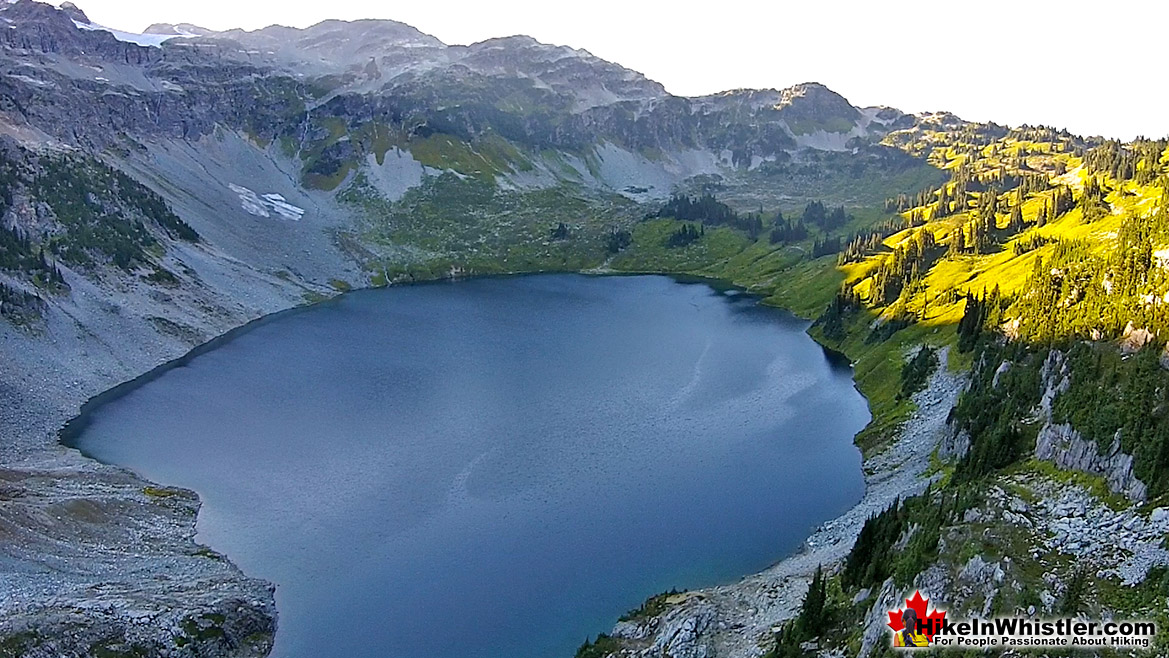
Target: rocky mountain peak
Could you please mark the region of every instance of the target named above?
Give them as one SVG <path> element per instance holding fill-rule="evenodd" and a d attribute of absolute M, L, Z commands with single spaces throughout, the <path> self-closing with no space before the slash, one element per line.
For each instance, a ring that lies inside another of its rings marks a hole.
<path fill-rule="evenodd" d="M 67 1 L 63 3 L 58 8 L 72 19 L 79 22 L 85 23 L 89 23 L 91 22 L 87 16 L 76 4 Z"/>
<path fill-rule="evenodd" d="M 167 23 L 157 23 L 150 25 L 143 34 L 162 35 L 189 36 L 211 36 L 215 34 L 215 31 L 199 26 L 188 23 L 173 24 Z"/>
<path fill-rule="evenodd" d="M 60 8 L 32 0 L 20 0 L 13 3 L 3 4 L 3 20 L 15 29 L 0 30 L 0 45 L 21 52 L 57 53 L 75 57 L 107 59 L 112 58 L 128 63 L 140 64 L 157 59 L 157 53 L 138 52 L 141 44 L 127 42 L 125 32 L 120 39 L 112 31 L 93 25 L 81 10 L 71 3 L 65 3 Z"/>
<path fill-rule="evenodd" d="M 800 122 L 807 122 L 827 129 L 831 127 L 842 127 L 844 123 L 854 123 L 861 117 L 860 113 L 847 99 L 820 83 L 809 82 L 795 85 L 782 91 L 780 101 L 776 108 L 782 111 L 789 120 Z M 841 132 L 838 130 L 827 130 L 830 132 Z"/>

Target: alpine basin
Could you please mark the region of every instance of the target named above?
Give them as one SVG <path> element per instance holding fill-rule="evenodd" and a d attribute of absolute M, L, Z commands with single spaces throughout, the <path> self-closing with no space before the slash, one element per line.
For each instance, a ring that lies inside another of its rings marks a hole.
<path fill-rule="evenodd" d="M 860 455 L 850 440 L 869 419 L 866 403 L 854 388 L 849 367 L 825 352 L 804 333 L 806 323 L 736 292 L 668 278 L 540 275 L 420 285 L 359 292 L 262 323 L 88 410 L 72 443 L 96 459 L 126 466 L 157 482 L 194 489 L 203 497 L 197 539 L 228 555 L 248 573 L 275 582 L 280 619 L 274 655 L 390 658 L 563 658 L 652 593 L 731 581 L 793 551 L 814 526 L 853 505 L 863 491 Z"/>

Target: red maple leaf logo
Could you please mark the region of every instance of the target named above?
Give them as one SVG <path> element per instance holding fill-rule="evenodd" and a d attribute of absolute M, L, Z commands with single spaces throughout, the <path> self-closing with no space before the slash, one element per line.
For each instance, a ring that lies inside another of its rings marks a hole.
<path fill-rule="evenodd" d="M 945 617 L 946 612 L 935 609 L 931 612 L 927 612 L 929 600 L 921 596 L 920 591 L 916 591 L 912 599 L 906 599 L 907 608 L 912 608 L 916 613 L 918 618 L 922 623 L 922 633 L 932 642 L 935 633 L 931 631 L 930 622 L 933 622 L 933 631 L 937 631 L 940 627 L 940 623 Z M 888 626 L 894 633 L 899 632 L 905 628 L 902 618 L 904 609 L 888 612 L 889 619 Z"/>

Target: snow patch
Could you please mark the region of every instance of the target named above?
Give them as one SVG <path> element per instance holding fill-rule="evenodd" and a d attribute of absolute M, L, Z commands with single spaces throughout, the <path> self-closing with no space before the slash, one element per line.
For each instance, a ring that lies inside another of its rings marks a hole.
<path fill-rule="evenodd" d="M 80 29 L 90 31 L 105 31 L 111 34 L 116 39 L 123 42 L 136 44 L 140 46 L 149 47 L 160 47 L 165 42 L 172 39 L 181 38 L 187 38 L 188 35 L 164 35 L 131 33 L 118 30 L 92 23 L 85 23 L 73 20 L 74 25 Z"/>
<path fill-rule="evenodd" d="M 270 217 L 275 215 L 281 218 L 292 220 L 300 220 L 305 213 L 305 210 L 287 202 L 283 196 L 275 193 L 260 195 L 245 187 L 233 184 L 228 184 L 229 188 L 238 195 L 243 209 L 250 214 L 261 217 Z"/>
<path fill-rule="evenodd" d="M 10 74 L 9 77 L 20 80 L 31 85 L 44 88 L 49 87 L 55 87 L 54 83 L 41 80 L 22 74 Z"/>

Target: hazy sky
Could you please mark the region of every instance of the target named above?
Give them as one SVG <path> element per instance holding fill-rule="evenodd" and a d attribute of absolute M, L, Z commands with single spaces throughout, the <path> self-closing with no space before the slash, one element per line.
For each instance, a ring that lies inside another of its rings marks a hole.
<path fill-rule="evenodd" d="M 137 32 L 154 22 L 188 22 L 214 29 L 262 27 L 274 23 L 303 27 L 325 19 L 387 18 L 405 22 L 450 44 L 464 44 L 499 36 L 528 34 L 544 42 L 574 46 L 641 72 L 679 95 L 699 95 L 735 88 L 781 88 L 805 81 L 821 81 L 857 105 L 889 105 L 908 111 L 948 110 L 970 120 L 992 120 L 1010 125 L 1043 123 L 1068 128 L 1074 132 L 1124 138 L 1169 136 L 1169 84 L 1165 83 L 1166 39 L 1169 35 L 1169 3 L 1162 0 L 1113 0 L 1105 2 L 1026 0 L 905 0 L 845 2 L 838 0 L 770 1 L 719 0 L 701 3 L 586 0 L 559 3 L 530 0 L 435 0 L 397 3 L 371 0 L 288 1 L 266 0 L 202 0 L 191 3 L 153 0 L 74 0 L 96 23 Z"/>

